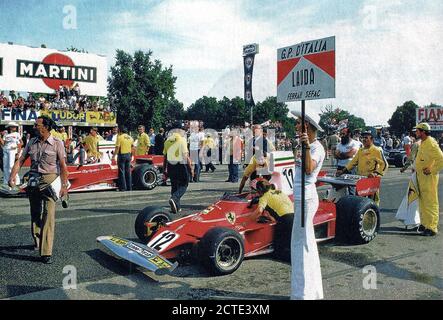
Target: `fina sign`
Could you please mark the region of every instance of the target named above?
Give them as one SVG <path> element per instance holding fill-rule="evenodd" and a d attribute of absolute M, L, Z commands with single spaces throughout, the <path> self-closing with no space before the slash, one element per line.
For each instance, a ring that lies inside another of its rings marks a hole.
<path fill-rule="evenodd" d="M 335 36 L 321 39 L 309 41 L 286 47 L 277 50 L 277 102 L 283 102 L 323 99 L 335 97 Z"/>
<path fill-rule="evenodd" d="M 427 122 L 430 126 L 432 131 L 433 130 L 438 131 L 443 130 L 443 108 L 441 107 L 428 107 L 424 108 L 417 108 L 416 111 L 416 122 L 417 124 L 421 122 Z"/>

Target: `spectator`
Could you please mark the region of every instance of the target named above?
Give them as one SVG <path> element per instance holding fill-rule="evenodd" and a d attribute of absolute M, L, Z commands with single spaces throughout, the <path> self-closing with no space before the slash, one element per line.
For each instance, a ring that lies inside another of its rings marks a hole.
<path fill-rule="evenodd" d="M 158 133 L 155 138 L 155 142 L 154 147 L 156 156 L 157 155 L 163 155 L 164 143 L 165 138 L 164 135 L 164 129 L 162 128 L 160 128 Z"/>
<path fill-rule="evenodd" d="M 154 154 L 155 152 L 155 139 L 156 135 L 153 128 L 150 128 L 148 136 L 149 136 L 150 142 L 150 150 L 149 154 Z"/>
<path fill-rule="evenodd" d="M 9 132 L 3 136 L 0 140 L 0 144 L 3 150 L 3 183 L 8 184 L 10 177 L 11 172 L 15 162 L 19 157 L 23 143 L 19 133 L 17 132 L 18 124 L 14 122 L 9 122 L 6 127 Z M 15 179 L 15 184 L 20 184 L 20 179 L 18 174 L 16 174 Z"/>
<path fill-rule="evenodd" d="M 337 161 L 335 158 L 335 154 L 337 146 L 340 141 L 340 138 L 335 131 L 328 137 L 328 145 L 330 149 L 332 161 L 332 165 L 335 166 L 337 165 Z"/>

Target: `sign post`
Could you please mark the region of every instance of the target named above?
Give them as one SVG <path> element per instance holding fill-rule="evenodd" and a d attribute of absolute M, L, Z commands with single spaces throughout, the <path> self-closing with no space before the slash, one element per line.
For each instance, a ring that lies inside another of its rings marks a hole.
<path fill-rule="evenodd" d="M 244 98 L 246 107 L 250 106 L 250 123 L 251 129 L 253 122 L 253 112 L 254 102 L 252 94 L 252 80 L 253 70 L 255 55 L 259 53 L 259 48 L 258 44 L 251 44 L 243 46 L 244 70 Z"/>
<path fill-rule="evenodd" d="M 277 50 L 277 102 L 284 102 L 301 101 L 301 119 L 302 133 L 305 133 L 305 100 L 311 100 L 331 98 L 335 98 L 335 36 L 321 39 L 308 41 L 282 48 Z M 305 159 L 306 150 L 304 144 L 302 144 L 301 175 L 301 226 L 305 228 L 305 172 L 306 168 Z"/>

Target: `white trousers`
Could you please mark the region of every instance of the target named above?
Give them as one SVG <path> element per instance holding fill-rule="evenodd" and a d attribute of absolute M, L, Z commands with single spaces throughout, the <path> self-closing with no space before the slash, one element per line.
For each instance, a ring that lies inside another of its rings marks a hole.
<path fill-rule="evenodd" d="M 15 156 L 17 152 L 17 148 L 13 150 L 3 150 L 3 182 L 4 184 L 8 184 L 9 179 L 12 168 L 15 162 Z M 19 185 L 20 183 L 20 179 L 18 174 L 17 173 L 16 180 L 16 184 Z"/>
<path fill-rule="evenodd" d="M 291 276 L 291 300 L 310 300 L 323 299 L 323 291 L 320 261 L 314 232 L 313 219 L 319 205 L 318 195 L 315 192 L 315 197 L 310 199 L 305 199 L 305 227 L 301 228 L 301 200 L 294 200 L 295 206 L 294 222 L 292 231 L 291 246 L 291 263 L 292 267 Z"/>

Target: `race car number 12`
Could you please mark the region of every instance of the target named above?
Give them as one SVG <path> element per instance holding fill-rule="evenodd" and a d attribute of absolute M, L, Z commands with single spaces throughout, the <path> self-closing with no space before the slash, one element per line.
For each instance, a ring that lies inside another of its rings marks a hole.
<path fill-rule="evenodd" d="M 165 231 L 151 241 L 148 245 L 150 247 L 158 251 L 160 251 L 166 248 L 172 241 L 178 237 L 178 235 L 170 231 Z"/>

